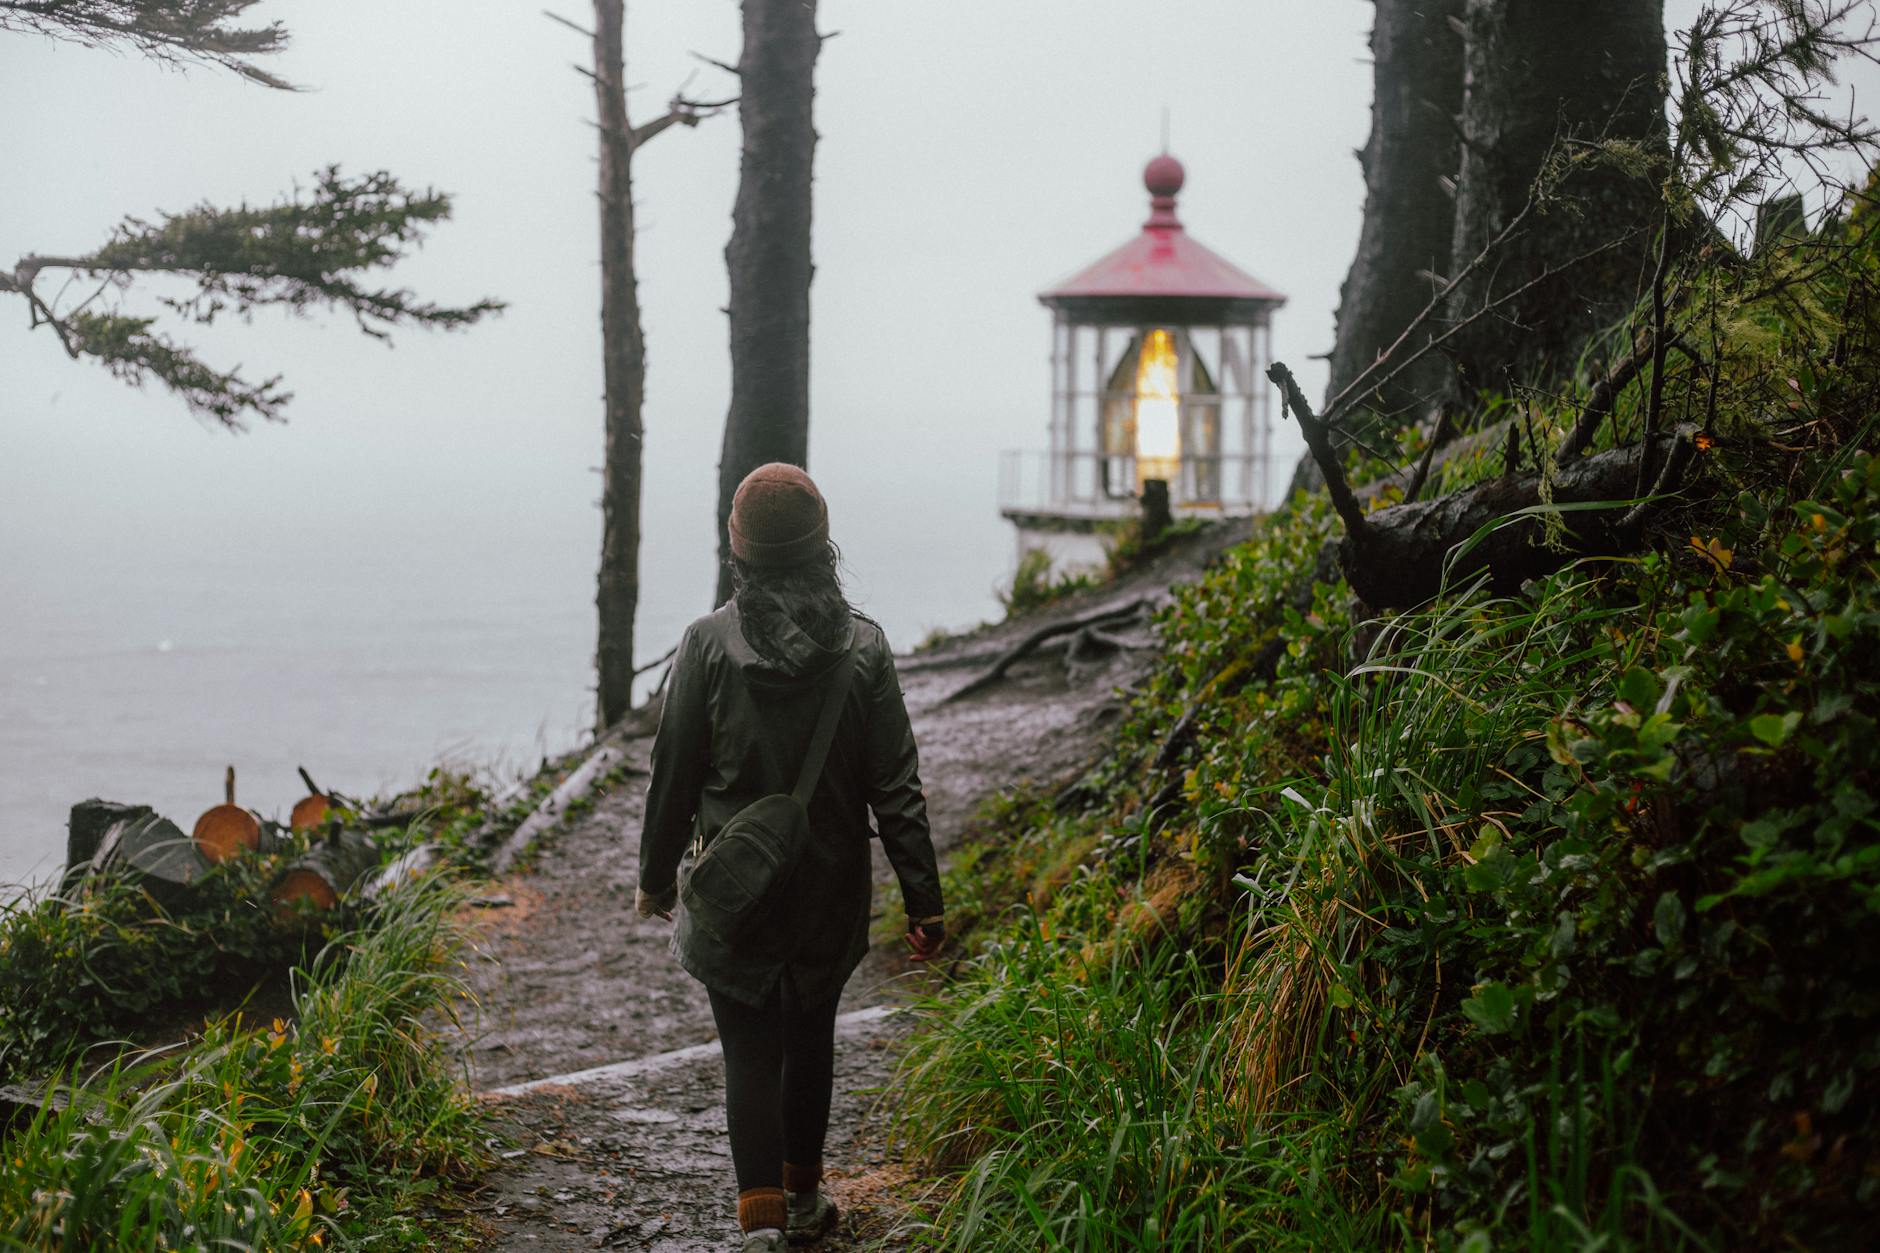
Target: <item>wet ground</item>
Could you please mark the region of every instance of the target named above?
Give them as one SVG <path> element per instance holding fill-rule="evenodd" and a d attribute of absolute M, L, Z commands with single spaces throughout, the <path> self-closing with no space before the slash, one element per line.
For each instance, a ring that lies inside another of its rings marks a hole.
<path fill-rule="evenodd" d="M 638 740 L 600 790 L 540 841 L 527 869 L 506 879 L 479 914 L 480 945 L 470 973 L 481 1010 L 464 1043 L 472 1079 L 493 1104 L 506 1147 L 475 1202 L 490 1248 L 688 1250 L 736 1248 L 732 1175 L 722 1107 L 722 1068 L 706 997 L 665 952 L 670 923 L 638 919 L 631 910 L 649 741 Z M 959 701 L 947 697 L 1040 627 L 1164 593 L 1169 584 L 1191 576 L 1233 536 L 1216 527 L 1114 584 L 1091 590 L 1016 622 L 1000 624 L 900 659 L 900 672 L 919 746 L 935 841 L 944 859 L 986 796 L 1024 780 L 1055 789 L 1086 769 L 1122 702 L 1117 692 L 1136 679 L 1154 655 L 1146 618 L 1104 627 L 1105 640 L 1066 634 L 1014 665 L 1003 679 Z M 895 1248 L 909 1216 L 881 1110 L 907 1017 L 891 1010 L 934 973 L 905 962 L 898 941 L 883 940 L 845 991 L 826 1186 L 845 1218 L 821 1249 Z M 882 910 L 899 914 L 884 856 L 876 855 Z"/>

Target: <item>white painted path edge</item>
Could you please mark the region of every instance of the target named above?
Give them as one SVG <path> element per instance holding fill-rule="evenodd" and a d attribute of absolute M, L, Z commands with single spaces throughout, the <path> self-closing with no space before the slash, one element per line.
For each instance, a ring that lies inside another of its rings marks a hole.
<path fill-rule="evenodd" d="M 483 1095 L 495 1098 L 504 1098 L 522 1095 L 544 1088 L 561 1086 L 576 1087 L 595 1082 L 631 1078 L 715 1055 L 721 1051 L 720 1042 L 716 1040 L 679 1049 L 487 1090 Z M 869 1024 L 905 1011 L 898 1006 L 876 1005 L 841 1015 L 836 1019 L 836 1033 L 839 1038 Z"/>

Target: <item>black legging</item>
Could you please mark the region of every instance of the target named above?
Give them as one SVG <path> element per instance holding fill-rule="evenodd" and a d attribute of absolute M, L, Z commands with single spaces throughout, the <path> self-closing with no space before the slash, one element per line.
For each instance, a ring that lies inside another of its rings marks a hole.
<path fill-rule="evenodd" d="M 833 1040 L 838 998 L 815 1005 L 801 1005 L 784 978 L 763 1007 L 754 1007 L 712 991 L 708 995 L 723 1047 L 726 1077 L 726 1106 L 731 1149 L 739 1190 L 781 1186 L 783 1161 L 806 1167 L 820 1164 L 828 1123 L 833 1084 Z"/>

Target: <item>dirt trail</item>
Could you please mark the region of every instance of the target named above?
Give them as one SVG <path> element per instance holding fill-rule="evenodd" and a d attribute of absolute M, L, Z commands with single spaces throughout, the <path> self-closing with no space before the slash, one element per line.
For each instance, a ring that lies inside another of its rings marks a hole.
<path fill-rule="evenodd" d="M 470 975 L 482 1011 L 464 1046 L 473 1081 L 492 1100 L 509 1147 L 478 1198 L 477 1211 L 490 1227 L 489 1248 L 691 1250 L 735 1248 L 734 1193 L 722 1105 L 722 1068 L 705 993 L 666 954 L 669 923 L 639 920 L 631 909 L 649 741 L 639 740 L 590 806 L 563 821 L 539 842 L 532 867 L 501 885 L 512 905 L 482 911 L 482 939 Z M 1119 632 L 1139 648 L 1095 647 L 1062 639 L 1015 665 L 1001 681 L 959 701 L 944 699 L 1038 627 L 1149 596 L 1193 575 L 1243 529 L 1217 527 L 1180 545 L 1117 583 L 1088 591 L 1019 622 L 995 625 L 900 660 L 901 677 L 916 732 L 936 845 L 944 858 L 985 796 L 1022 780 L 1058 786 L 1087 766 L 1121 703 L 1116 691 L 1136 679 L 1153 655 L 1151 634 L 1141 625 Z M 909 968 L 895 943 L 878 945 L 844 993 L 826 1188 L 844 1210 L 844 1221 L 821 1249 L 868 1247 L 888 1231 L 896 1212 L 886 1193 L 899 1174 L 888 1157 L 876 1095 L 889 1081 L 906 1019 L 890 1011 L 928 972 Z M 875 876 L 884 886 L 893 880 L 878 849 Z M 883 908 L 898 911 L 898 898 L 883 887 Z"/>

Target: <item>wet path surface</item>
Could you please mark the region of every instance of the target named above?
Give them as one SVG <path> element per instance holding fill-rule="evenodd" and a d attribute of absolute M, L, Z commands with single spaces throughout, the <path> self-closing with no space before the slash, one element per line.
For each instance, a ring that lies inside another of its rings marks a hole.
<path fill-rule="evenodd" d="M 715 1045 L 706 1043 L 562 1082 L 551 1080 L 521 1092 L 499 1094 L 501 1127 L 514 1141 L 485 1200 L 485 1214 L 500 1233 L 492 1248 L 712 1250 L 733 1247 L 732 1172 L 722 1099 L 722 1063 Z M 875 1198 L 881 1190 L 886 1141 L 877 1094 L 903 1026 L 894 1016 L 867 1011 L 839 1022 L 827 1189 L 844 1209 L 843 1220 L 820 1248 L 854 1249 L 873 1246 L 882 1232 Z"/>
<path fill-rule="evenodd" d="M 736 1248 L 735 1195 L 722 1103 L 722 1063 L 705 994 L 665 952 L 670 924 L 635 917 L 632 902 L 649 741 L 639 739 L 601 789 L 541 840 L 529 866 L 500 885 L 510 905 L 479 910 L 480 948 L 469 967 L 481 1013 L 465 1035 L 464 1053 L 474 1083 L 492 1103 L 506 1148 L 476 1199 L 476 1213 L 489 1229 L 487 1248 L 693 1250 Z M 917 735 L 936 845 L 943 855 L 956 845 L 982 799 L 1021 780 L 1059 788 L 1086 768 L 1122 703 L 1117 691 L 1137 678 L 1153 655 L 1146 625 L 1112 632 L 1142 646 L 1084 648 L 1062 641 L 1014 665 L 1005 679 L 961 701 L 944 700 L 1039 625 L 1156 594 L 1197 569 L 1226 539 L 1212 535 L 1112 586 L 1098 589 L 1018 623 L 1003 624 L 900 661 L 901 677 Z M 895 1224 L 907 1222 L 895 1189 L 908 1175 L 890 1156 L 881 1093 L 889 1085 L 908 1015 L 879 1011 L 903 1001 L 934 973 L 905 963 L 898 940 L 883 939 L 844 991 L 825 1187 L 845 1213 L 822 1249 L 896 1248 Z M 878 908 L 898 918 L 900 903 L 884 858 L 877 849 Z"/>

